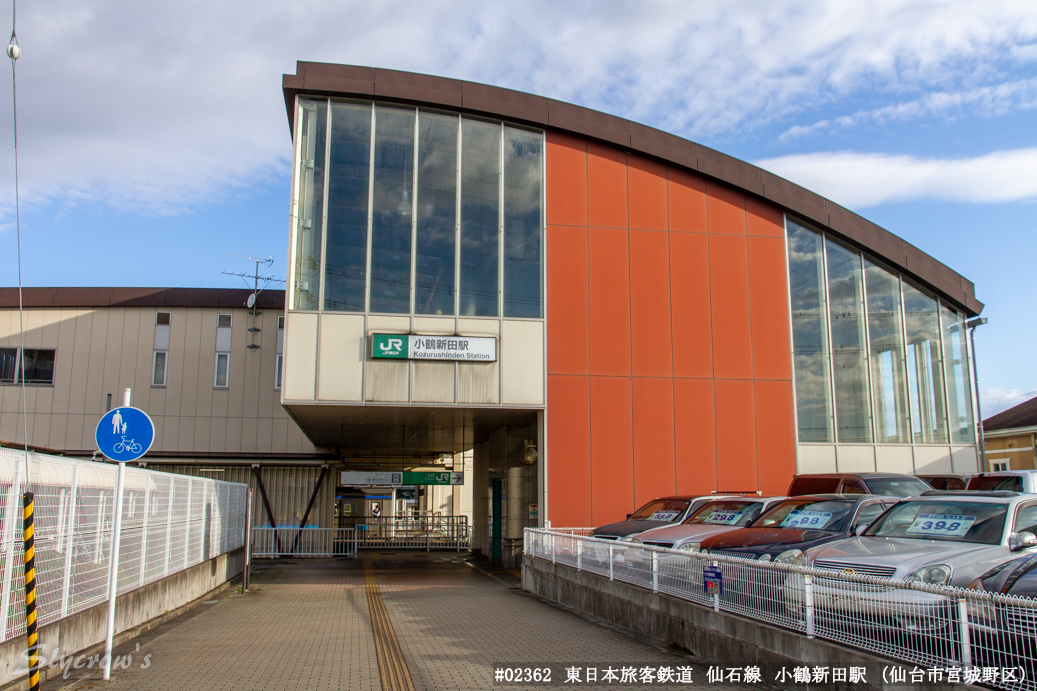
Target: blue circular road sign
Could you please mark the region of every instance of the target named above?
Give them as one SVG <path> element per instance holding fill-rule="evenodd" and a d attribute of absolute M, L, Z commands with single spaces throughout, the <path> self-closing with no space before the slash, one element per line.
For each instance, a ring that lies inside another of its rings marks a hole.
<path fill-rule="evenodd" d="M 155 433 L 154 425 L 147 413 L 132 407 L 118 407 L 106 413 L 98 423 L 95 433 L 95 438 L 98 448 L 107 458 L 121 462 L 133 461 L 145 455 L 153 444 Z"/>

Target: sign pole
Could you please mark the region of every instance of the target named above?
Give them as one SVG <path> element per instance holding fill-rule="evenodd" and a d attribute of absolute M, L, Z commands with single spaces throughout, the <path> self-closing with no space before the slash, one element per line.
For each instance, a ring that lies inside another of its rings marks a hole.
<path fill-rule="evenodd" d="M 106 624 L 105 653 L 103 659 L 103 680 L 110 680 L 113 651 L 113 644 L 115 624 L 116 597 L 118 582 L 119 561 L 123 507 L 123 495 L 125 472 L 125 462 L 119 462 L 115 498 L 114 522 L 112 540 L 109 581 L 109 593 Z M 131 396 L 131 389 L 125 388 L 123 394 L 123 407 L 130 408 Z"/>

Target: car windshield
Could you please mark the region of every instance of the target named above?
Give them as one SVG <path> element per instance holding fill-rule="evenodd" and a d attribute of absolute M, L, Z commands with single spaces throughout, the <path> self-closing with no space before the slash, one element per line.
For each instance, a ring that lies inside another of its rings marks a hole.
<path fill-rule="evenodd" d="M 714 501 L 703 506 L 688 517 L 682 524 L 689 525 L 696 525 L 705 524 L 743 527 L 759 515 L 763 505 L 759 502 L 737 501 Z"/>
<path fill-rule="evenodd" d="M 685 500 L 667 499 L 661 499 L 657 500 L 653 500 L 630 515 L 629 520 L 649 520 L 666 521 L 670 522 L 679 518 L 688 506 L 689 501 Z"/>
<path fill-rule="evenodd" d="M 928 483 L 916 478 L 872 478 L 864 480 L 871 493 L 877 495 L 904 497 L 914 496 L 933 489 Z"/>
<path fill-rule="evenodd" d="M 968 486 L 968 490 L 978 490 L 987 491 L 1004 490 L 1021 492 L 1023 489 L 1022 478 L 1018 476 L 976 476 L 971 479 Z"/>
<path fill-rule="evenodd" d="M 907 538 L 995 544 L 1001 543 L 1008 504 L 955 501 L 907 501 L 894 506 L 876 521 L 864 534 L 872 536 Z"/>
<path fill-rule="evenodd" d="M 852 512 L 855 503 L 851 501 L 829 500 L 786 500 L 773 507 L 756 521 L 752 527 L 776 528 L 811 529 L 824 530 L 837 532 L 841 530 L 847 518 Z"/>

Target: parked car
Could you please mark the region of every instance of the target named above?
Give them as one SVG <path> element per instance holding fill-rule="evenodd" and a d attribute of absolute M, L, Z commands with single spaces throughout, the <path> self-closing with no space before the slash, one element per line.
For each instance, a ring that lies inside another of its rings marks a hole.
<path fill-rule="evenodd" d="M 734 530 L 746 526 L 773 505 L 785 499 L 785 497 L 740 497 L 714 500 L 706 503 L 679 524 L 660 527 L 644 532 L 630 539 L 632 542 L 660 547 L 696 551 L 701 540 L 716 534 Z"/>
<path fill-rule="evenodd" d="M 873 494 L 902 497 L 913 496 L 932 489 L 928 484 L 912 475 L 892 473 L 863 472 L 859 473 L 809 474 L 795 475 L 788 491 L 789 497 L 833 493 L 848 494 Z"/>
<path fill-rule="evenodd" d="M 1037 497 L 1006 491 L 966 491 L 952 492 L 932 490 L 920 496 L 904 499 L 885 512 L 858 536 L 807 550 L 805 565 L 852 574 L 863 574 L 923 584 L 966 587 L 980 575 L 1020 554 L 1037 553 Z M 909 589 L 862 586 L 819 577 L 814 588 L 814 605 L 831 611 L 844 620 L 911 631 L 923 631 L 945 626 L 951 601 L 943 595 Z M 785 586 L 786 602 L 792 607 L 801 607 L 803 599 L 802 578 L 789 577 Z"/>
<path fill-rule="evenodd" d="M 934 489 L 939 490 L 956 491 L 965 490 L 967 487 L 967 479 L 957 474 L 921 474 L 914 476 L 928 483 Z"/>
<path fill-rule="evenodd" d="M 973 657 L 976 664 L 987 666 L 1022 667 L 1027 678 L 1032 680 L 1037 662 L 1037 610 L 1025 604 L 1018 606 L 992 603 L 972 602 L 969 608 L 969 619 L 972 631 Z M 1031 554 L 999 565 L 983 574 L 970 584 L 969 588 L 997 594 L 1031 598 L 1037 597 L 1037 554 Z"/>
<path fill-rule="evenodd" d="M 807 549 L 855 535 L 860 526 L 867 526 L 888 508 L 897 502 L 897 498 L 860 494 L 822 494 L 790 498 L 771 507 L 748 527 L 710 537 L 701 541 L 699 552 L 783 563 L 804 564 Z"/>
<path fill-rule="evenodd" d="M 972 476 L 969 480 L 967 488 L 971 490 L 983 490 L 987 491 L 1002 490 L 1026 493 L 1037 493 L 1037 470 L 1019 470 L 1015 471 L 1003 471 L 987 473 L 980 473 Z"/>
<path fill-rule="evenodd" d="M 626 520 L 597 527 L 592 532 L 590 536 L 603 539 L 624 539 L 653 528 L 681 522 L 689 514 L 704 504 L 717 498 L 711 495 L 705 496 L 671 496 L 654 499 L 627 516 Z"/>

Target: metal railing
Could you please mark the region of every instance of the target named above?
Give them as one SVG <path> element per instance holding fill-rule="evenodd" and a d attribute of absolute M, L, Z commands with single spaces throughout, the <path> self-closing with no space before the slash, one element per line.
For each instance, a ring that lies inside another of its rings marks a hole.
<path fill-rule="evenodd" d="M 35 495 L 35 553 L 38 621 L 44 625 L 106 601 L 113 527 L 117 465 L 29 453 L 29 483 L 25 481 L 24 452 L 0 448 L 0 626 L 0 641 L 24 634 L 25 624 L 21 494 L 28 491 Z M 122 594 L 242 546 L 244 538 L 247 485 L 197 478 L 127 467 L 125 475 L 117 593 Z"/>
<path fill-rule="evenodd" d="M 825 569 L 810 568 L 714 554 L 705 555 L 626 542 L 593 538 L 548 530 L 526 528 L 524 550 L 530 556 L 593 573 L 731 613 L 771 623 L 792 630 L 931 669 L 940 669 L 962 683 L 979 683 L 996 688 L 1037 689 L 1037 600 L 943 586 L 935 586 Z M 707 592 L 707 567 L 712 583 L 719 572 L 722 587 Z"/>
<path fill-rule="evenodd" d="M 357 557 L 357 531 L 352 528 L 262 528 L 253 527 L 252 532 L 252 555 L 258 558 L 265 558 L 287 556 L 336 556 Z"/>
<path fill-rule="evenodd" d="M 375 549 L 422 549 L 426 550 L 441 549 L 466 550 L 471 548 L 471 532 L 466 516 L 432 516 L 372 517 L 365 519 L 365 523 L 356 525 L 359 547 Z"/>

